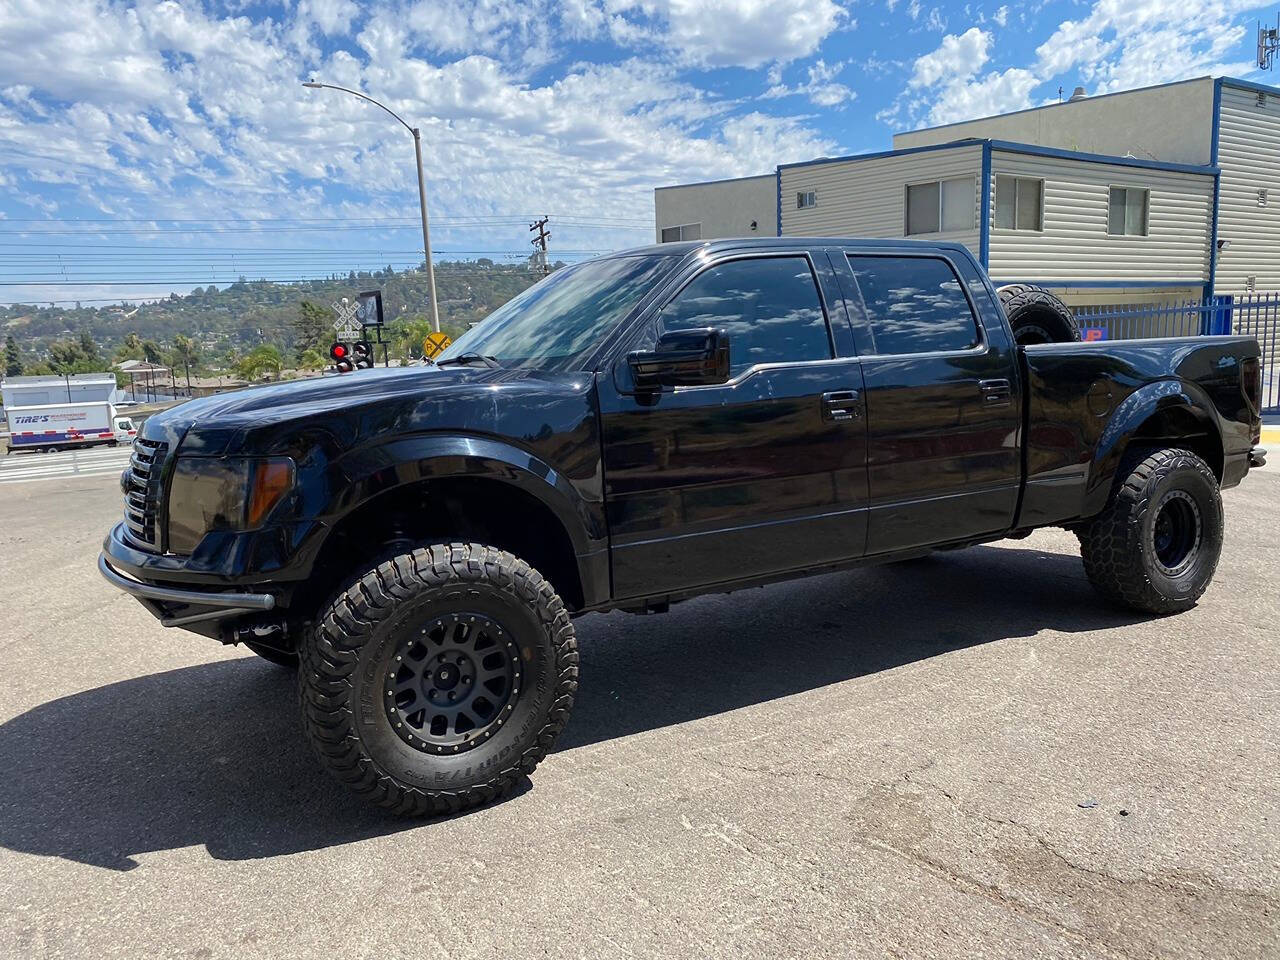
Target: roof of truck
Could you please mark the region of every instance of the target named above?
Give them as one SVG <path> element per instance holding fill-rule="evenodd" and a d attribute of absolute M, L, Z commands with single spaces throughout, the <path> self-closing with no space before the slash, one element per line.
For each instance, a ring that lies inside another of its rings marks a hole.
<path fill-rule="evenodd" d="M 949 250 L 967 249 L 960 243 L 892 238 L 774 236 L 770 237 L 752 237 L 724 238 L 695 241 L 678 241 L 654 244 L 617 251 L 606 256 L 611 257 L 642 256 L 682 256 L 699 249 L 714 253 L 727 250 L 750 249 L 770 250 L 791 247 L 830 246 L 834 247 L 910 249 Z"/>

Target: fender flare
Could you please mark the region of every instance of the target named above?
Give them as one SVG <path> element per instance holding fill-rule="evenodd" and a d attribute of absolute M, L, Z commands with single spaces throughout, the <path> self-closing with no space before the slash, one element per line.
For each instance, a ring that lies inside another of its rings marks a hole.
<path fill-rule="evenodd" d="M 1172 378 L 1149 383 L 1136 390 L 1117 405 L 1095 446 L 1087 477 L 1082 516 L 1089 517 L 1098 513 L 1105 507 L 1124 456 L 1137 431 L 1153 416 L 1172 410 L 1185 410 L 1221 440 L 1221 433 L 1210 405 L 1195 386 L 1184 381 Z"/>

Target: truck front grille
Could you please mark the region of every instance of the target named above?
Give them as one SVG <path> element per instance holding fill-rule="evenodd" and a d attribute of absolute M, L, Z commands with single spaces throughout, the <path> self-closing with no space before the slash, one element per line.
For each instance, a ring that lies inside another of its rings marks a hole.
<path fill-rule="evenodd" d="M 160 501 L 160 474 L 168 444 L 139 437 L 135 441 L 129 468 L 125 476 L 125 493 L 124 512 L 129 538 L 141 546 L 156 549 L 160 546 L 157 529 Z"/>

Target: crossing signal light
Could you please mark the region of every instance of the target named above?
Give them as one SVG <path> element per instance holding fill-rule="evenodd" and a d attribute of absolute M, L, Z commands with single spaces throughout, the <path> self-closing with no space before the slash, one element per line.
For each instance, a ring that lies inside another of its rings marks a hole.
<path fill-rule="evenodd" d="M 329 353 L 334 365 L 338 372 L 351 372 L 354 368 L 352 360 L 352 350 L 346 343 L 340 342 L 336 342 L 331 345 Z"/>
<path fill-rule="evenodd" d="M 361 369 L 373 368 L 374 362 L 371 343 L 362 340 L 353 344 L 351 357 L 355 367 Z"/>

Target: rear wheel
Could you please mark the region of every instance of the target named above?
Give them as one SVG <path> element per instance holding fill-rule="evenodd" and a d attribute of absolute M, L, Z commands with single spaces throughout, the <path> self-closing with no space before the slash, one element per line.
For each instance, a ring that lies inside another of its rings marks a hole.
<path fill-rule="evenodd" d="M 1219 558 L 1223 536 L 1223 516 L 1217 479 L 1206 463 L 1191 451 L 1169 448 L 1130 458 L 1123 476 L 1104 511 L 1078 530 L 1086 573 L 1094 587 L 1110 599 L 1141 611 L 1161 614 L 1179 612 L 1193 607 L 1212 579 Z"/>
<path fill-rule="evenodd" d="M 299 677 L 304 730 L 326 769 L 355 792 L 379 805 L 416 816 L 464 810 L 504 795 L 539 764 L 568 720 L 577 686 L 578 660 L 574 630 L 560 596 L 536 570 L 510 554 L 482 544 L 439 544 L 401 555 L 361 576 L 336 597 L 302 645 Z"/>

